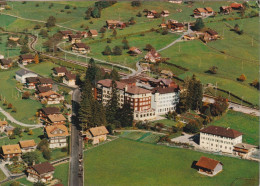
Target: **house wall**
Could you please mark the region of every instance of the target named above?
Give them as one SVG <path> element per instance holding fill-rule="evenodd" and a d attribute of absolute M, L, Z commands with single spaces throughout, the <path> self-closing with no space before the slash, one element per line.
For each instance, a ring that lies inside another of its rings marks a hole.
<path fill-rule="evenodd" d="M 21 148 L 22 153 L 31 152 L 36 150 L 36 145 L 35 147 L 23 148 Z"/>
<path fill-rule="evenodd" d="M 37 74 L 31 73 L 27 73 L 29 74 L 26 74 L 22 76 L 20 76 L 16 74 L 16 80 L 22 83 L 26 83 L 26 78 L 31 77 L 37 77 Z"/>
<path fill-rule="evenodd" d="M 200 148 L 210 151 L 218 152 L 220 151 L 226 153 L 233 153 L 233 146 L 237 144 L 238 143 L 242 143 L 242 135 L 234 139 L 218 136 L 210 134 L 200 132 Z"/>
<path fill-rule="evenodd" d="M 97 144 L 103 141 L 106 141 L 107 139 L 107 135 L 102 135 L 94 137 L 91 139 L 93 140 L 92 144 Z"/>
<path fill-rule="evenodd" d="M 219 163 L 218 164 L 213 171 L 213 175 L 215 175 L 223 170 L 223 166 Z"/>
<path fill-rule="evenodd" d="M 49 138 L 49 148 L 61 148 L 67 146 L 67 142 L 66 137 L 52 137 L 54 138 Z"/>
<path fill-rule="evenodd" d="M 66 78 L 63 78 L 63 83 L 69 86 L 75 86 L 76 84 L 76 80 L 66 80 Z"/>

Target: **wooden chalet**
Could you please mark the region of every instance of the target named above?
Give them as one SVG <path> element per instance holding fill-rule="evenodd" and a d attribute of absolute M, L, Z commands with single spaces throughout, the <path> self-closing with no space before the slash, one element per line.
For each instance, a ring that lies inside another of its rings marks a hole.
<path fill-rule="evenodd" d="M 42 93 L 40 93 L 39 92 L 38 97 L 42 104 L 60 104 L 63 100 L 64 102 L 64 96 L 61 95 L 56 92 L 55 92 L 51 90 L 50 91 Z"/>
<path fill-rule="evenodd" d="M 52 86 L 54 83 L 52 79 L 50 78 L 38 78 L 38 85 L 40 85 L 42 87 L 48 87 L 52 88 Z"/>
<path fill-rule="evenodd" d="M 65 74 L 68 70 L 67 71 L 66 67 L 56 67 L 52 69 L 53 71 L 53 76 L 59 76 L 60 77 L 65 76 Z"/>
<path fill-rule="evenodd" d="M 36 89 L 36 87 L 39 81 L 38 82 L 38 77 L 30 77 L 26 78 L 26 82 L 25 85 L 28 89 Z"/>
<path fill-rule="evenodd" d="M 77 43 L 81 43 L 81 38 L 83 37 L 79 34 L 75 34 L 77 35 L 71 34 L 73 35 L 69 35 L 69 40 L 72 44 Z"/>
<path fill-rule="evenodd" d="M 232 10 L 231 6 L 221 6 L 220 9 L 220 13 L 225 14 L 223 15 L 227 15 L 231 13 L 232 11 Z"/>
<path fill-rule="evenodd" d="M 214 176 L 223 170 L 223 164 L 219 161 L 202 156 L 196 164 L 197 169 L 198 167 L 198 172 L 204 175 L 210 176 Z"/>
<path fill-rule="evenodd" d="M 51 88 L 47 86 L 45 87 L 40 86 L 36 86 L 36 92 L 35 93 L 37 98 L 40 93 L 45 93 L 52 90 Z"/>
<path fill-rule="evenodd" d="M 8 68 L 12 67 L 13 63 L 11 59 L 0 59 L 0 65 L 1 69 L 10 69 Z"/>
<path fill-rule="evenodd" d="M 67 72 L 63 78 L 63 83 L 69 86 L 75 86 L 76 84 L 76 75 L 71 73 L 72 72 Z"/>
<path fill-rule="evenodd" d="M 91 52 L 90 51 L 90 47 L 88 46 L 84 43 L 74 43 L 72 46 L 72 51 L 77 53 L 84 54 Z"/>
<path fill-rule="evenodd" d="M 17 157 L 20 159 L 22 152 L 19 145 L 18 144 L 14 144 L 12 145 L 3 145 L 2 147 L 1 156 L 4 161 L 10 161 L 10 159 L 16 156 Z"/>
<path fill-rule="evenodd" d="M 61 114 L 51 114 L 49 115 L 48 115 L 46 120 L 45 120 L 47 125 L 58 125 L 65 124 L 67 119 Z"/>
<path fill-rule="evenodd" d="M 197 34 L 195 33 L 189 33 L 191 34 L 187 34 L 183 36 L 183 39 L 188 41 L 189 40 L 193 40 L 198 38 Z"/>
<path fill-rule="evenodd" d="M 89 140 L 90 139 L 92 140 L 92 144 L 94 145 L 107 140 L 107 134 L 109 134 L 109 133 L 105 126 L 100 126 L 98 127 L 90 128 L 87 132 L 82 134 L 84 137 L 85 135 L 85 140 Z"/>
<path fill-rule="evenodd" d="M 210 7 L 207 7 L 203 8 L 198 8 L 194 9 L 193 13 L 195 18 L 207 17 L 213 15 L 214 15 L 214 10 Z"/>
<path fill-rule="evenodd" d="M 45 183 L 51 181 L 53 178 L 53 176 L 55 168 L 48 162 L 44 162 L 44 163 L 34 165 L 30 167 L 28 167 L 27 172 L 27 180 L 31 181 L 32 182 L 40 182 Z"/>
<path fill-rule="evenodd" d="M 67 136 L 69 136 L 68 130 L 66 126 L 64 125 L 49 125 L 44 128 L 45 132 L 45 135 L 48 139 L 50 149 L 51 148 L 61 148 L 67 146 Z"/>
<path fill-rule="evenodd" d="M 97 30 L 89 30 L 87 34 L 88 34 L 88 37 L 97 37 L 98 35 L 98 34 Z"/>
<path fill-rule="evenodd" d="M 233 154 L 239 156 L 243 158 L 245 158 L 249 156 L 255 151 L 256 151 L 257 146 L 249 144 L 243 143 L 239 143 L 235 145 L 234 144 Z"/>
<path fill-rule="evenodd" d="M 72 31 L 68 30 L 64 31 L 60 31 L 58 32 L 62 34 L 62 39 L 68 39 L 70 34 L 71 36 L 73 34 Z"/>
<path fill-rule="evenodd" d="M 138 48 L 134 47 L 130 47 L 129 51 L 128 52 L 129 54 L 133 56 L 141 54 L 143 52 Z"/>
<path fill-rule="evenodd" d="M 60 114 L 60 111 L 58 107 L 45 107 L 39 110 L 39 117 L 45 121 L 49 115 L 58 114 Z"/>
<path fill-rule="evenodd" d="M 161 59 L 161 55 L 154 49 L 153 49 L 147 53 L 144 58 L 147 62 L 151 63 L 155 63 L 160 61 Z"/>
<path fill-rule="evenodd" d="M 148 10 L 147 13 L 146 17 L 149 18 L 154 18 L 157 13 L 157 11 L 153 10 Z"/>
<path fill-rule="evenodd" d="M 26 140 L 24 141 L 19 141 L 19 143 L 22 153 L 31 152 L 37 149 L 36 148 L 37 145 L 34 140 Z"/>
<path fill-rule="evenodd" d="M 22 54 L 24 55 L 20 55 L 19 62 L 24 65 L 30 64 L 30 63 L 34 62 L 34 56 L 30 54 Z"/>
<path fill-rule="evenodd" d="M 181 23 L 174 23 L 172 24 L 171 25 L 171 29 L 174 31 L 179 32 L 183 32 L 184 30 L 184 25 Z"/>
<path fill-rule="evenodd" d="M 170 13 L 168 10 L 164 10 L 161 12 L 161 16 L 164 17 L 168 17 Z"/>
<path fill-rule="evenodd" d="M 230 7 L 235 10 L 240 10 L 244 8 L 243 5 L 244 4 L 238 3 L 232 3 L 231 2 Z"/>
<path fill-rule="evenodd" d="M 106 23 L 106 27 L 109 29 L 113 29 L 118 28 L 122 29 L 126 27 L 125 23 L 117 20 L 107 20 Z"/>
<path fill-rule="evenodd" d="M 206 42 L 206 43 L 210 41 L 217 40 L 219 37 L 218 33 L 214 30 L 210 29 L 211 30 L 207 30 L 204 35 L 203 38 L 204 42 Z"/>

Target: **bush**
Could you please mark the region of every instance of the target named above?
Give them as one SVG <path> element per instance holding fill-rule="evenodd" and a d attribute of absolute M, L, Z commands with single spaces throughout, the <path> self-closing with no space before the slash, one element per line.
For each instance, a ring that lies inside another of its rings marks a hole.
<path fill-rule="evenodd" d="M 33 131 L 31 130 L 29 130 L 28 133 L 28 135 L 33 135 Z"/>
<path fill-rule="evenodd" d="M 109 38 L 107 38 L 107 43 L 111 43 L 113 41 Z"/>
<path fill-rule="evenodd" d="M 5 10 L 11 10 L 11 7 L 8 5 L 6 5 L 5 8 Z"/>
<path fill-rule="evenodd" d="M 65 9 L 70 9 L 70 7 L 71 6 L 67 5 L 66 4 Z"/>
<path fill-rule="evenodd" d="M 31 93 L 27 91 L 22 94 L 22 99 L 29 99 L 31 94 L 29 94 Z"/>
<path fill-rule="evenodd" d="M 63 152 L 68 152 L 68 147 L 64 147 L 60 150 Z"/>
<path fill-rule="evenodd" d="M 34 29 L 40 29 L 41 27 L 42 26 L 38 24 L 34 26 Z"/>
<path fill-rule="evenodd" d="M 66 10 L 61 9 L 60 12 L 64 12 Z"/>
<path fill-rule="evenodd" d="M 167 29 L 166 31 L 165 29 L 162 33 L 162 35 L 167 35 L 168 33 Z"/>
<path fill-rule="evenodd" d="M 44 149 L 43 153 L 42 151 L 43 156 L 46 160 L 50 160 L 51 158 L 51 151 L 47 148 L 45 149 Z"/>
<path fill-rule="evenodd" d="M 48 146 L 49 144 L 47 139 L 42 139 L 44 140 L 41 140 L 37 146 L 37 149 L 41 151 L 42 151 L 47 148 L 48 148 Z"/>
<path fill-rule="evenodd" d="M 16 127 L 13 132 L 15 136 L 16 135 L 20 135 L 22 133 L 22 129 L 18 127 Z"/>
<path fill-rule="evenodd" d="M 7 109 L 11 109 L 13 106 L 10 102 L 7 107 Z"/>
<path fill-rule="evenodd" d="M 247 79 L 245 75 L 243 74 L 242 73 L 238 79 L 238 81 L 242 81 L 242 82 L 246 80 Z"/>
<path fill-rule="evenodd" d="M 9 139 L 16 139 L 16 137 L 13 133 L 12 135 L 10 135 Z"/>
<path fill-rule="evenodd" d="M 24 130 L 25 133 L 28 133 L 29 132 L 29 128 L 27 126 Z"/>

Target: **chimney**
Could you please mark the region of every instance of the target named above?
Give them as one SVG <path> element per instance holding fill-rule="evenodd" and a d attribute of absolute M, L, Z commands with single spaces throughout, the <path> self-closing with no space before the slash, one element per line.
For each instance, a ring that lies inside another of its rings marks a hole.
<path fill-rule="evenodd" d="M 128 87 L 128 85 L 125 86 L 125 91 L 127 91 Z"/>

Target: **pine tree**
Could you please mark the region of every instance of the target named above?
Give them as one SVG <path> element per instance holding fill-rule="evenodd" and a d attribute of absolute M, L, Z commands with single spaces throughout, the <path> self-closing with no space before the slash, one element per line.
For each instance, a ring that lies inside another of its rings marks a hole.
<path fill-rule="evenodd" d="M 115 124 L 115 123 L 117 120 L 117 115 L 119 108 L 119 100 L 118 96 L 117 85 L 115 81 L 113 79 L 111 85 L 112 86 L 112 90 L 111 92 L 110 99 L 107 104 L 106 107 L 106 118 L 108 123 L 111 124 Z"/>
<path fill-rule="evenodd" d="M 115 46 L 113 49 L 113 54 L 116 55 L 122 55 L 122 50 L 120 46 Z"/>
<path fill-rule="evenodd" d="M 111 55 L 112 53 L 111 48 L 107 45 L 105 49 L 102 53 L 104 54 L 102 55 Z"/>
<path fill-rule="evenodd" d="M 92 10 L 91 15 L 93 18 L 100 18 L 101 16 L 101 12 L 99 8 L 97 7 L 96 7 Z"/>
<path fill-rule="evenodd" d="M 202 18 L 198 18 L 195 23 L 194 29 L 200 31 L 198 30 L 202 30 L 205 26 L 205 25 Z"/>
<path fill-rule="evenodd" d="M 39 57 L 37 53 L 34 58 L 35 64 L 38 64 L 39 62 Z"/>
<path fill-rule="evenodd" d="M 115 81 L 119 81 L 120 80 L 120 76 L 117 70 L 113 69 L 110 74 L 110 78 Z"/>
<path fill-rule="evenodd" d="M 90 82 L 92 83 L 93 86 L 97 80 L 96 77 L 97 79 L 98 68 L 95 63 L 94 59 L 92 57 L 89 61 L 88 67 L 86 71 L 86 74 L 85 79 Z"/>
<path fill-rule="evenodd" d="M 119 120 L 121 124 L 122 127 L 131 127 L 133 123 L 133 110 L 130 105 L 129 103 L 125 103 L 121 109 L 119 109 L 118 116 L 119 116 Z"/>
<path fill-rule="evenodd" d="M 202 85 L 200 81 L 196 79 L 196 77 L 194 74 L 190 80 L 188 80 L 187 97 L 186 104 L 187 102 L 187 107 L 194 110 L 196 109 L 200 109 L 202 105 L 202 100 L 203 96 Z"/>

